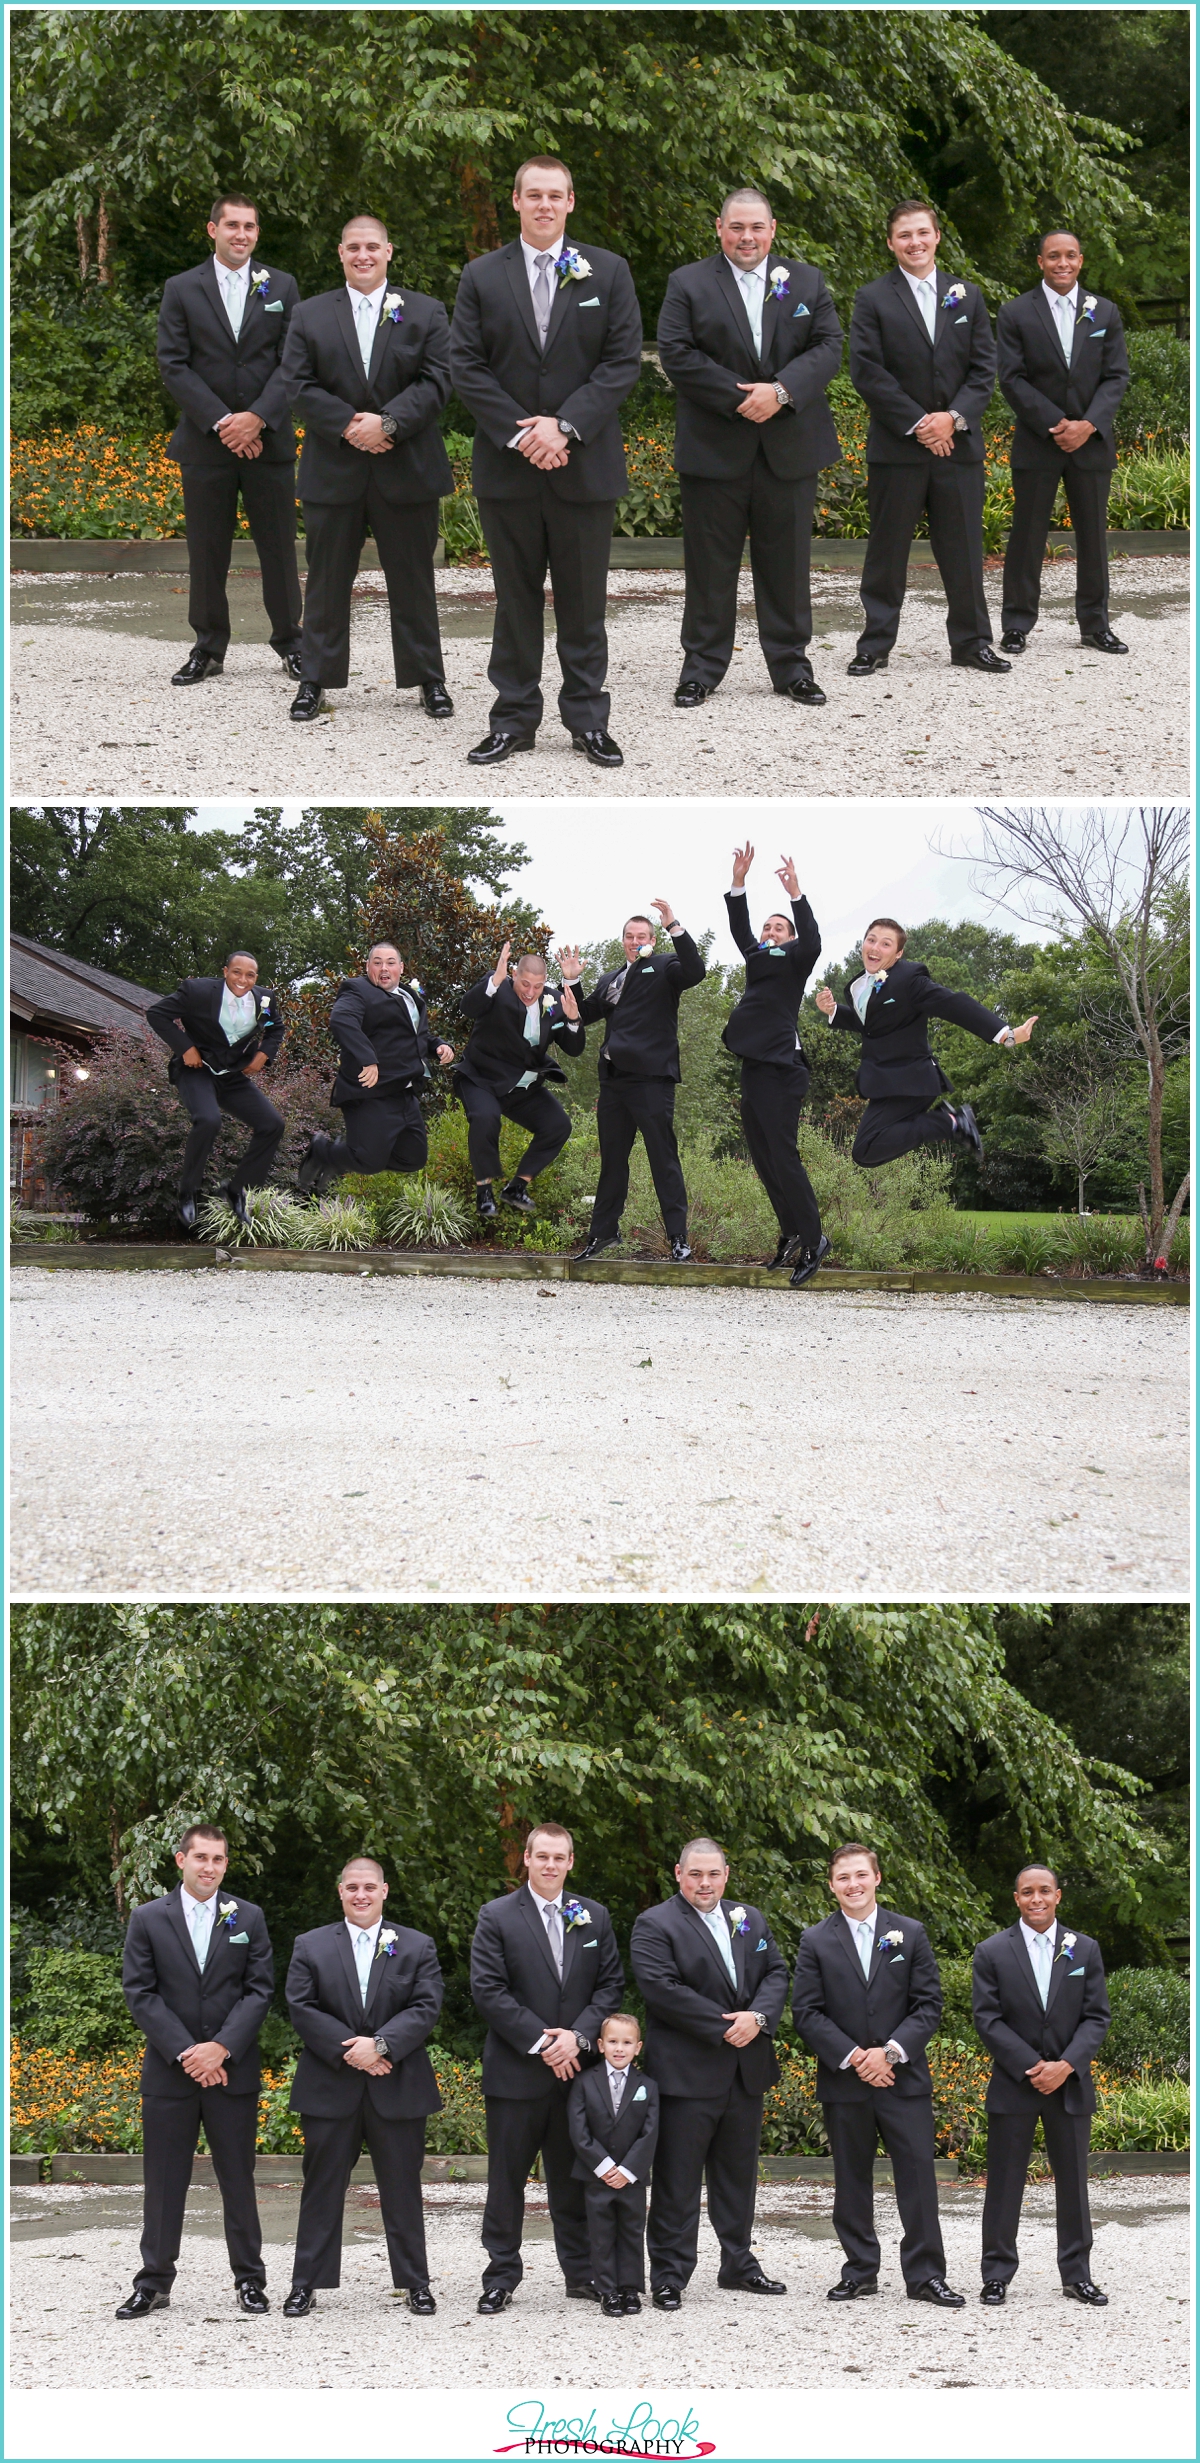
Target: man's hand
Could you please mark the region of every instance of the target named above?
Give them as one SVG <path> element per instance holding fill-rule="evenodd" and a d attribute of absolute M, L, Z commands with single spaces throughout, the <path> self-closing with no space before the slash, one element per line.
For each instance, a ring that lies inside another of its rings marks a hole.
<path fill-rule="evenodd" d="M 373 1063 L 362 1066 L 358 1073 L 359 1082 L 367 1089 L 373 1088 L 378 1081 L 379 1075 L 378 1065 Z"/>
<path fill-rule="evenodd" d="M 556 416 L 541 415 L 519 421 L 518 426 L 523 432 L 516 449 L 538 469 L 565 468 L 569 460 L 568 441 L 559 428 Z"/>
<path fill-rule="evenodd" d="M 653 908 L 660 916 L 664 929 L 668 929 L 676 920 L 673 909 L 669 901 L 656 898 L 649 902 Z"/>
<path fill-rule="evenodd" d="M 772 384 L 759 381 L 753 382 L 739 381 L 739 388 L 747 396 L 742 405 L 738 406 L 738 414 L 756 423 L 762 423 L 775 416 L 782 406 Z"/>
<path fill-rule="evenodd" d="M 723 2017 L 732 2022 L 726 2028 L 724 2040 L 736 2048 L 741 2048 L 756 2040 L 760 2032 L 757 2020 L 753 2013 L 745 2011 L 735 2013 L 723 2012 Z"/>
<path fill-rule="evenodd" d="M 1039 2093 L 1047 2095 L 1054 2093 L 1072 2073 L 1074 2067 L 1064 2060 L 1048 2061 L 1042 2059 L 1025 2073 Z"/>
<path fill-rule="evenodd" d="M 574 984 L 579 981 L 582 971 L 582 963 L 580 947 L 567 945 L 554 952 L 556 963 L 563 975 L 566 983 Z"/>
<path fill-rule="evenodd" d="M 374 2037 L 365 2035 L 343 2039 L 343 2056 L 347 2064 L 371 2076 L 385 2076 L 391 2073 L 392 2063 L 378 2055 Z"/>
<path fill-rule="evenodd" d="M 940 458 L 944 458 L 953 452 L 953 442 L 956 431 L 954 414 L 949 411 L 927 413 L 917 424 L 913 432 L 918 442 Z"/>
<path fill-rule="evenodd" d="M 437 1056 L 441 1065 L 447 1068 L 453 1061 L 455 1056 L 453 1047 L 447 1043 L 443 1042 L 435 1046 Z"/>
<path fill-rule="evenodd" d="M 1013 1030 L 1013 1041 L 1017 1044 L 1023 1044 L 1030 1040 L 1033 1028 L 1037 1021 L 1037 1012 L 1019 1027 Z"/>
<path fill-rule="evenodd" d="M 268 1064 L 268 1056 L 261 1051 L 252 1056 L 244 1067 L 242 1074 L 253 1075 L 263 1070 Z"/>
<path fill-rule="evenodd" d="M 1048 432 L 1061 449 L 1069 453 L 1077 451 L 1096 431 L 1094 425 L 1086 419 L 1071 420 L 1064 417 Z"/>
<path fill-rule="evenodd" d="M 615 2190 L 623 2189 L 627 2184 L 625 2174 L 615 2166 L 601 2176 L 604 2184 Z"/>
<path fill-rule="evenodd" d="M 511 942 L 506 940 L 499 955 L 491 977 L 493 988 L 498 991 L 508 979 Z"/>
<path fill-rule="evenodd" d="M 561 2080 L 565 2080 L 574 2076 L 580 2068 L 578 2040 L 573 2029 L 566 2027 L 546 2029 L 547 2039 L 540 2056 Z"/>
<path fill-rule="evenodd" d="M 754 859 L 754 847 L 750 841 L 743 847 L 735 847 L 733 854 L 733 884 L 735 888 L 742 888 Z"/>
<path fill-rule="evenodd" d="M 192 2045 L 180 2057 L 181 2064 L 188 2075 L 201 2085 L 226 2082 L 223 2065 L 230 2058 L 226 2046 L 211 2040 Z"/>
<path fill-rule="evenodd" d="M 834 994 L 830 987 L 822 985 L 814 996 L 816 1007 L 828 1018 L 832 1018 L 836 1012 L 837 1002 Z"/>
<path fill-rule="evenodd" d="M 800 887 L 794 861 L 791 857 L 785 857 L 778 868 L 776 876 L 783 886 L 790 900 L 796 901 L 800 895 Z"/>
<path fill-rule="evenodd" d="M 266 423 L 256 414 L 249 410 L 228 414 L 217 424 L 217 432 L 224 444 L 234 453 L 244 457 L 255 458 L 261 453 L 261 437 Z"/>
<path fill-rule="evenodd" d="M 203 1058 L 198 1048 L 190 1044 L 183 1052 L 182 1057 L 184 1064 L 190 1068 L 198 1068 L 203 1066 Z"/>
<path fill-rule="evenodd" d="M 579 1022 L 579 1007 L 574 992 L 569 984 L 563 983 L 560 997 L 563 1014 L 570 1023 Z"/>
<path fill-rule="evenodd" d="M 864 2082 L 874 2088 L 889 2088 L 894 2082 L 894 2071 L 881 2048 L 856 2048 L 850 2056 L 850 2065 Z"/>
<path fill-rule="evenodd" d="M 357 449 L 371 453 L 382 453 L 391 450 L 391 441 L 384 433 L 380 416 L 376 413 L 363 411 L 355 414 L 343 433 L 344 439 Z"/>

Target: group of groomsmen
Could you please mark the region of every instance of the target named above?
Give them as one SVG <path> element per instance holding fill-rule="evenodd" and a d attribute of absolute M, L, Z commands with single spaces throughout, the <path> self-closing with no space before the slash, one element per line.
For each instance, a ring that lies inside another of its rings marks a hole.
<path fill-rule="evenodd" d="M 697 2264 L 702 2189 L 720 2250 L 719 2287 L 777 2297 L 788 2287 L 766 2275 L 752 2243 L 764 2096 L 781 2075 L 774 2040 L 788 1996 L 788 1970 L 761 1909 L 731 1900 L 725 1850 L 703 1835 L 681 1848 L 672 1896 L 636 1917 L 628 1952 L 647 2027 L 621 2008 L 626 1978 L 607 1908 L 569 1887 L 575 1848 L 569 1829 L 550 1821 L 529 1831 L 521 1884 L 481 1908 L 471 1948 L 471 1996 L 487 2028 L 482 2057 L 488 2160 L 481 2315 L 502 2313 L 521 2280 L 525 2184 L 539 2156 L 566 2297 L 599 2302 L 606 2316 L 636 2313 L 645 2285 L 643 2230 L 654 2307 L 677 2312 Z M 296 1938 L 286 1979 L 287 2009 L 302 2043 L 290 2100 L 304 2135 L 303 2182 L 286 2317 L 308 2315 L 319 2291 L 339 2285 L 345 2195 L 364 2143 L 372 2159 L 393 2282 L 418 2316 L 434 2314 L 420 2193 L 426 2116 L 442 2107 L 428 2046 L 444 1995 L 435 1941 L 387 1917 L 384 1867 L 361 1855 L 338 1876 L 339 1917 Z M 125 2001 L 147 2041 L 141 2076 L 145 2194 L 141 2266 L 117 2317 L 134 2320 L 170 2305 L 194 2152 L 203 2126 L 220 2189 L 238 2307 L 250 2316 L 269 2310 L 253 2176 L 260 2076 L 257 2038 L 273 1994 L 273 1954 L 261 1908 L 223 1891 L 228 1842 L 219 1826 L 194 1824 L 176 1849 L 179 1887 L 133 1911 L 124 1952 Z M 881 2255 L 872 2208 L 877 2142 L 891 2159 L 902 2233 L 898 2259 L 908 2298 L 953 2311 L 965 2300 L 948 2286 L 939 2218 L 929 2046 L 943 2011 L 938 1967 L 923 1925 L 880 1902 L 880 1863 L 871 1848 L 849 1841 L 829 1861 L 830 1915 L 803 1931 L 790 1988 L 799 2039 L 817 2058 L 817 2088 L 834 2167 L 833 2219 L 844 2262 L 828 2299 L 844 2303 L 878 2293 Z M 991 2059 L 981 2301 L 999 2307 L 1017 2270 L 1021 2201 L 1038 2120 L 1055 2178 L 1059 2269 L 1064 2295 L 1092 2308 L 1108 2305 L 1089 2272 L 1088 2142 L 1095 2097 L 1090 2066 L 1111 2021 L 1099 1944 L 1062 1924 L 1057 1874 L 1036 1861 L 1016 1875 L 1017 1920 L 974 1951 L 973 2019 Z"/>
<path fill-rule="evenodd" d="M 613 514 L 627 483 L 619 410 L 641 375 L 643 330 L 630 268 L 620 254 L 566 237 L 575 193 L 562 160 L 535 155 L 517 169 L 512 200 L 520 235 L 463 268 L 453 313 L 392 275 L 393 242 L 379 217 L 358 213 L 342 227 L 339 285 L 302 303 L 294 277 L 258 259 L 258 209 L 240 193 L 216 198 L 208 226 L 213 256 L 164 286 L 157 364 L 183 415 L 167 449 L 182 468 L 195 647 L 172 681 L 187 686 L 221 673 L 230 633 L 226 580 L 240 494 L 259 554 L 272 644 L 297 687 L 291 718 L 317 719 L 325 690 L 348 683 L 351 591 L 369 529 L 387 582 L 395 678 L 434 719 L 450 718 L 433 575 L 440 499 L 454 484 L 438 421 L 453 387 L 474 418 L 473 480 L 496 593 L 488 733 L 466 759 L 487 766 L 532 749 L 543 712 L 544 583 L 551 579 L 561 683 L 558 714 L 574 748 L 603 769 L 624 759 L 610 732 L 605 615 Z M 1109 626 L 1106 515 L 1117 409 L 1130 375 L 1117 306 L 1085 290 L 1081 245 L 1070 231 L 1042 235 L 1036 284 L 1000 309 L 995 338 L 982 292 L 939 262 L 940 220 L 928 201 L 907 197 L 887 217 L 891 270 L 856 292 L 850 330 L 850 377 L 871 412 L 867 451 L 870 528 L 861 587 L 866 622 L 847 672 L 858 679 L 884 671 L 899 628 L 911 539 L 923 513 L 945 589 L 951 663 L 1001 674 L 983 585 L 984 415 L 997 380 L 1017 417 L 1011 452 L 1014 509 L 1003 582 L 1002 650 L 1020 654 L 1038 617 L 1043 555 L 1059 479 L 1064 481 L 1077 550 L 1076 613 L 1085 644 L 1118 655 L 1126 648 Z M 748 538 L 760 644 L 775 693 L 809 707 L 825 703 L 811 665 L 810 555 L 818 473 L 840 457 L 826 389 L 841 365 L 843 331 L 820 271 L 773 249 L 776 226 L 767 197 L 750 186 L 726 195 L 716 222 L 716 253 L 670 272 L 658 326 L 659 360 L 674 389 L 686 575 L 677 707 L 699 708 L 722 681 L 733 655 L 740 561 Z M 294 551 L 296 486 L 304 509 L 308 574 L 303 609 Z M 297 476 L 292 410 L 306 432 Z"/>

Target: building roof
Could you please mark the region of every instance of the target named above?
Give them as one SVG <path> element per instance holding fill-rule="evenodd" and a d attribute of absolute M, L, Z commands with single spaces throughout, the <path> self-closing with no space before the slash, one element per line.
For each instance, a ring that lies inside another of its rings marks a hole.
<path fill-rule="evenodd" d="M 9 1007 L 22 1026 L 43 1030 L 64 1028 L 95 1033 L 115 1028 L 136 1029 L 158 993 L 19 935 L 11 934 L 9 962 Z"/>

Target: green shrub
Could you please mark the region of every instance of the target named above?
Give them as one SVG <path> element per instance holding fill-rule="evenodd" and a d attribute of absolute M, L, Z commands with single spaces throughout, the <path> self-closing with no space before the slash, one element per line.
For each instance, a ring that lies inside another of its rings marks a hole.
<path fill-rule="evenodd" d="M 468 475 L 459 476 L 453 495 L 441 499 L 440 518 L 441 533 L 445 541 L 447 561 L 452 564 L 466 562 L 488 555 L 478 504 Z"/>
<path fill-rule="evenodd" d="M 801 2051 L 781 2059 L 781 2076 L 764 2098 L 761 2153 L 776 2156 L 803 2155 L 823 2157 L 829 2153 L 829 2142 L 821 2106 L 816 2097 L 816 2060 Z"/>
<path fill-rule="evenodd" d="M 1184 447 L 1122 454 L 1113 474 L 1108 507 L 1108 528 L 1113 531 L 1188 529 L 1190 522 L 1190 452 Z"/>
<path fill-rule="evenodd" d="M 1061 1267 L 1069 1254 L 1069 1238 L 1065 1225 L 1056 1217 L 1046 1217 L 1006 1229 L 1000 1229 L 993 1235 L 1000 1271 L 1030 1275 L 1038 1275 Z"/>
<path fill-rule="evenodd" d="M 374 1227 L 368 1209 L 355 1198 L 334 1194 L 321 1199 L 311 1207 L 297 1210 L 296 1230 L 293 1245 L 303 1250 L 332 1252 L 361 1250 L 371 1246 L 374 1238 Z"/>
<path fill-rule="evenodd" d="M 16 438 L 91 422 L 126 440 L 161 440 L 175 423 L 179 413 L 161 385 L 156 362 L 157 300 L 131 301 L 109 286 L 92 285 L 82 293 L 73 285 L 53 288 L 16 304 L 11 323 L 11 432 Z"/>
<path fill-rule="evenodd" d="M 1123 2077 L 1104 2086 L 1092 2124 L 1091 2146 L 1100 2152 L 1127 2149 L 1186 2151 L 1191 2145 L 1189 2089 L 1182 2079 L 1163 2077 L 1148 2070 L 1131 2079 Z"/>
<path fill-rule="evenodd" d="M 1139 1265 L 1144 1257 L 1144 1233 L 1139 1218 L 1096 1216 L 1064 1218 L 1066 1256 L 1069 1266 L 1093 1275 L 1110 1276 L 1128 1273 Z"/>
<path fill-rule="evenodd" d="M 1146 328 L 1126 333 L 1131 380 L 1116 414 L 1115 429 L 1118 448 L 1165 449 L 1186 447 L 1190 437 L 1190 343 L 1165 330 Z"/>
<path fill-rule="evenodd" d="M 120 1957 L 77 1947 L 34 1946 L 27 1957 L 28 1997 L 23 2014 L 26 2032 L 48 2050 L 96 2057 L 142 2043 L 142 2039 L 129 2015 L 122 1992 Z"/>
<path fill-rule="evenodd" d="M 440 1247 L 465 1244 L 469 1236 L 466 1214 L 457 1196 L 430 1179 L 427 1173 L 416 1174 L 376 1217 L 377 1230 L 385 1241 L 407 1247 Z"/>
<path fill-rule="evenodd" d="M 229 1247 L 244 1245 L 288 1248 L 303 1244 L 301 1236 L 305 1210 L 287 1192 L 269 1186 L 249 1189 L 246 1194 L 249 1223 L 244 1225 L 223 1192 L 208 1199 L 198 1218 L 197 1233 L 201 1240 Z"/>
<path fill-rule="evenodd" d="M 1167 2068 L 1188 2064 L 1190 2053 L 1190 1989 L 1186 1977 L 1167 1969 L 1116 1968 L 1106 1977 L 1113 2022 L 1100 2055 L 1106 2068 L 1123 2072 L 1138 2071 L 1151 2064 Z"/>

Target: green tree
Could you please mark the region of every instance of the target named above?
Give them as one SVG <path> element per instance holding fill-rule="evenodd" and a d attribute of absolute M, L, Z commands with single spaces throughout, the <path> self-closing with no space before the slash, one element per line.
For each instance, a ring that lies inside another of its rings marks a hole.
<path fill-rule="evenodd" d="M 21 807 L 10 814 L 10 913 L 13 930 L 155 990 L 169 989 L 181 976 L 213 972 L 232 946 L 250 945 L 267 979 L 289 937 L 290 899 L 285 886 L 268 877 L 242 881 L 229 867 L 229 840 L 223 832 L 193 829 L 194 808 L 78 805 Z"/>
<path fill-rule="evenodd" d="M 378 849 L 367 824 L 378 820 L 389 837 L 416 840 L 434 828 L 441 830 L 444 867 L 463 883 L 476 881 L 501 900 L 508 894 L 510 876 L 529 862 L 524 843 L 506 838 L 502 821 L 485 806 L 364 807 L 305 806 L 298 822 L 283 828 L 280 807 L 257 807 L 251 819 L 229 842 L 229 863 L 255 883 L 279 883 L 286 887 L 294 937 L 285 976 L 294 982 L 307 974 L 341 970 L 355 938 Z"/>

